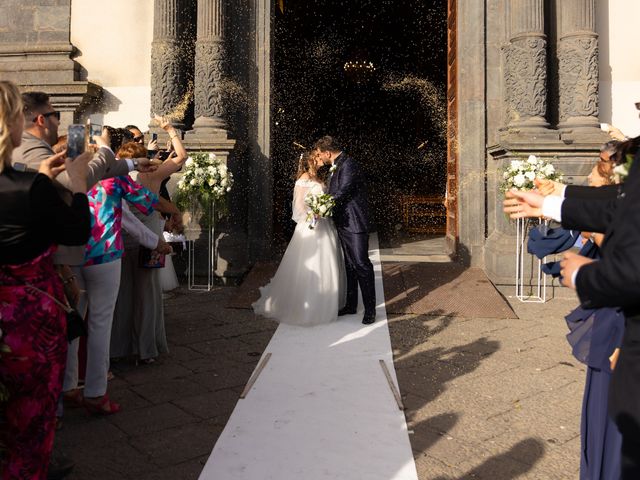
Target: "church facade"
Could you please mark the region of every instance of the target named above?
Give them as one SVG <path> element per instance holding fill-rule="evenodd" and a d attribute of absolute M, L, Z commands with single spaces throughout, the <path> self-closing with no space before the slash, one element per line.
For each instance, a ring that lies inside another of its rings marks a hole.
<path fill-rule="evenodd" d="M 0 78 L 11 79 L 26 89 L 48 91 L 55 107 L 63 113 L 63 126 L 90 118 L 94 123 L 117 126 L 136 124 L 145 130 L 151 113 L 174 115 L 189 149 L 212 151 L 226 159 L 236 179 L 236 188 L 230 199 L 230 218 L 223 223 L 224 234 L 219 243 L 219 275 L 241 276 L 253 262 L 270 257 L 274 232 L 274 126 L 273 75 L 276 34 L 273 21 L 295 0 L 116 0 L 5 0 L 0 7 Z M 483 268 L 495 284 L 511 284 L 514 276 L 515 228 L 501 211 L 500 170 L 513 159 L 536 155 L 552 161 L 569 182 L 582 183 L 598 156 L 600 145 L 609 138 L 601 129 L 601 123 L 613 124 L 631 137 L 640 133 L 635 102 L 640 101 L 640 66 L 628 63 L 624 53 L 640 40 L 634 21 L 640 12 L 635 0 L 442 0 L 446 7 L 446 58 L 447 148 L 442 160 L 446 164 L 447 246 L 465 263 Z"/>

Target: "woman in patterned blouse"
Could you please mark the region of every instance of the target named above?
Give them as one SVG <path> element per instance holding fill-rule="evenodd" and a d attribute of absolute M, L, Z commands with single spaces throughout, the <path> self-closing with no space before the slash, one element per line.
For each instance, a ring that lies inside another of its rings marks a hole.
<path fill-rule="evenodd" d="M 124 251 L 121 229 L 122 201 L 126 200 L 133 207 L 145 214 L 150 214 L 158 200 L 156 195 L 127 176 L 121 176 L 102 180 L 87 193 L 92 217 L 92 229 L 85 256 L 85 265 L 76 269 L 76 274 L 83 289 L 87 292 L 89 305 L 87 349 L 87 358 L 84 393 L 84 405 L 90 413 L 106 415 L 117 413 L 120 409 L 120 405 L 110 401 L 107 392 L 107 377 L 109 365 L 109 350 L 112 322 L 120 281 L 121 258 Z M 65 376 L 64 391 L 70 393 L 78 387 L 78 339 L 70 345 Z"/>

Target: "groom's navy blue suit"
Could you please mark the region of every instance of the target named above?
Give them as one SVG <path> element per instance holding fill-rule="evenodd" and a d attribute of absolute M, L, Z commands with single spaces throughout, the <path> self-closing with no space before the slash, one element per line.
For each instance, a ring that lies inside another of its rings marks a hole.
<path fill-rule="evenodd" d="M 368 256 L 369 224 L 369 213 L 365 180 L 363 175 L 357 163 L 343 152 L 334 161 L 335 168 L 329 181 L 328 193 L 332 195 L 336 203 L 333 216 L 344 255 L 347 278 L 347 296 L 345 308 L 349 310 L 356 310 L 358 297 L 357 292 L 358 284 L 362 293 L 365 310 L 365 316 L 374 316 L 376 303 L 375 298 L 375 288 L 373 268 Z"/>

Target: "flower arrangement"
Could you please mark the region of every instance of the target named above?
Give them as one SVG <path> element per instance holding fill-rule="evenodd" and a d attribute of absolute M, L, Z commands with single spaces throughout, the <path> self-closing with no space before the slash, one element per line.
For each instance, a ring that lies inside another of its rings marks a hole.
<path fill-rule="evenodd" d="M 231 189 L 234 182 L 232 173 L 228 171 L 226 164 L 219 160 L 214 153 L 199 152 L 190 154 L 184 165 L 184 172 L 182 178 L 178 181 L 175 199 L 176 203 L 181 210 L 187 210 L 193 207 L 194 200 L 198 202 L 204 211 L 208 211 L 212 203 L 222 208 L 218 210 L 223 212 L 227 205 L 223 201 L 226 195 Z"/>
<path fill-rule="evenodd" d="M 520 160 L 516 159 L 512 160 L 508 168 L 504 169 L 502 176 L 503 180 L 500 186 L 500 191 L 503 193 L 511 189 L 524 190 L 531 190 L 535 188 L 534 179 L 546 179 L 556 181 L 562 181 L 563 175 L 555 169 L 555 167 L 549 162 L 538 158 L 534 155 L 530 155 L 527 160 Z"/>
<path fill-rule="evenodd" d="M 320 194 L 307 194 L 305 198 L 305 204 L 311 209 L 307 215 L 307 222 L 309 222 L 309 229 L 314 229 L 318 218 L 320 217 L 324 218 L 332 216 L 335 205 L 335 199 L 329 194 L 324 193 Z"/>

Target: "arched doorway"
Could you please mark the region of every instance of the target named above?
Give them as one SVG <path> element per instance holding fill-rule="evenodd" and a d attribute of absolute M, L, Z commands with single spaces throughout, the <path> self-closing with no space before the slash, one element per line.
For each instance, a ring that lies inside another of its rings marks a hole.
<path fill-rule="evenodd" d="M 339 138 L 352 156 L 359 160 L 368 176 L 372 209 L 382 246 L 408 238 L 448 234 L 450 250 L 455 248 L 457 166 L 455 136 L 455 81 L 448 81 L 448 76 L 455 75 L 455 2 L 392 2 L 372 0 L 295 2 L 277 0 L 273 28 L 271 157 L 274 177 L 274 228 L 276 240 L 286 243 L 291 232 L 289 203 L 299 145 L 307 147 L 321 135 L 330 134 Z"/>

